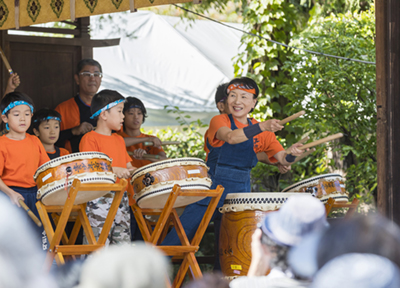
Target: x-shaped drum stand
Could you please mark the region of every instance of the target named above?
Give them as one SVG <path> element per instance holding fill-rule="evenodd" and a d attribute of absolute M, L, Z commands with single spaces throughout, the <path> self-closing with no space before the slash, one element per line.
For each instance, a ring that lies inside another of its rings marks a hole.
<path fill-rule="evenodd" d="M 219 186 L 214 190 L 181 190 L 180 185 L 174 185 L 171 193 L 169 196 L 163 209 L 141 209 L 136 203 L 131 206 L 140 230 L 142 234 L 144 241 L 149 242 L 154 245 L 158 245 L 165 236 L 171 223 L 176 230 L 178 236 L 181 242 L 181 246 L 156 246 L 168 256 L 174 256 L 183 257 L 183 261 L 172 285 L 175 288 L 181 287 L 183 281 L 186 274 L 190 268 L 192 274 L 194 278 L 198 278 L 203 277 L 194 253 L 198 251 L 200 242 L 216 208 L 219 200 L 224 190 L 223 186 Z M 212 197 L 211 201 L 197 230 L 191 242 L 188 239 L 175 208 L 173 208 L 175 202 L 179 196 L 192 197 Z M 153 230 L 151 226 L 145 218 L 144 215 L 160 215 Z"/>
<path fill-rule="evenodd" d="M 119 183 L 115 184 L 99 183 L 94 184 L 88 183 L 83 185 L 80 180 L 75 179 L 69 191 L 69 196 L 66 201 L 64 206 L 46 206 L 40 200 L 36 204 L 37 209 L 49 241 L 49 247 L 46 259 L 46 264 L 50 266 L 55 257 L 58 265 L 65 264 L 64 256 L 69 255 L 77 255 L 88 254 L 104 246 L 110 231 L 113 222 L 122 198 L 127 186 L 127 180 L 121 179 Z M 100 235 L 97 242 L 86 214 L 86 203 L 77 205 L 74 205 L 75 199 L 78 193 L 85 193 L 85 191 L 115 191 L 114 197 Z M 71 234 L 69 240 L 64 232 L 67 223 L 70 218 L 73 211 L 78 214 Z M 75 245 L 76 238 L 81 227 L 82 226 L 89 243 L 85 245 Z M 57 219 L 55 232 L 52 226 L 48 213 L 62 213 Z M 65 245 L 60 245 L 62 239 Z"/>

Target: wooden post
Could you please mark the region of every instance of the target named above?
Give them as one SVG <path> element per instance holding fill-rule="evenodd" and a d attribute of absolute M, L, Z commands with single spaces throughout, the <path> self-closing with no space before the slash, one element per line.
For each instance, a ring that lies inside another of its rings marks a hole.
<path fill-rule="evenodd" d="M 377 156 L 378 178 L 378 208 L 381 213 L 400 225 L 400 194 L 399 190 L 400 184 L 400 142 L 400 113 L 398 112 L 400 107 L 400 72 L 399 67 L 400 63 L 399 59 L 400 55 L 400 2 L 397 0 L 375 0 L 376 14 L 376 58 L 377 114 Z"/>

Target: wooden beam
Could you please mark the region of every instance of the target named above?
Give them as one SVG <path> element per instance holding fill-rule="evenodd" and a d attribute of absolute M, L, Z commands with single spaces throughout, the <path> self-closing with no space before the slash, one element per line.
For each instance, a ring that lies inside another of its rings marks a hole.
<path fill-rule="evenodd" d="M 400 113 L 398 112 L 400 108 L 400 80 L 400 72 L 399 68 L 400 62 L 400 1 L 396 0 L 375 0 L 376 14 L 376 68 L 377 102 L 377 156 L 378 178 L 378 195 L 377 199 L 379 211 L 390 219 L 400 225 L 400 193 L 399 189 L 400 185 L 400 149 Z"/>

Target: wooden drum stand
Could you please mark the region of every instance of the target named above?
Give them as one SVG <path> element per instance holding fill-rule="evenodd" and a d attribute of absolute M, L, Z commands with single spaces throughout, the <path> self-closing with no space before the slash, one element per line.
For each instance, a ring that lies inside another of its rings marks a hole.
<path fill-rule="evenodd" d="M 37 209 L 49 241 L 49 247 L 46 259 L 46 263 L 49 269 L 55 257 L 58 265 L 65 264 L 64 256 L 69 255 L 77 255 L 88 254 L 104 246 L 110 231 L 113 222 L 127 185 L 127 179 L 121 179 L 119 183 L 115 184 L 108 184 L 102 183 L 96 184 L 92 183 L 82 184 L 80 180 L 75 179 L 69 191 L 69 196 L 64 205 L 65 206 L 46 206 L 40 200 L 36 204 Z M 115 191 L 115 195 L 107 216 L 105 222 L 97 242 L 86 214 L 86 203 L 77 205 L 74 205 L 75 199 L 78 193 L 83 193 L 86 191 Z M 70 218 L 73 211 L 78 214 L 71 234 L 69 240 L 64 232 L 67 223 Z M 89 243 L 86 245 L 75 245 L 76 238 L 81 227 L 82 226 Z M 48 213 L 61 213 L 61 215 L 55 219 L 56 225 L 55 232 L 51 223 Z M 65 245 L 60 245 L 61 239 Z"/>
<path fill-rule="evenodd" d="M 181 190 L 180 186 L 176 184 L 173 188 L 163 209 L 141 209 L 135 202 L 131 207 L 144 240 L 156 246 L 168 256 L 174 256 L 183 257 L 183 261 L 171 286 L 177 288 L 181 286 L 187 272 L 190 268 L 193 278 L 198 278 L 203 277 L 194 253 L 198 251 L 200 242 L 216 208 L 219 200 L 225 188 L 219 185 L 215 190 Z M 175 202 L 179 196 L 192 197 L 212 197 L 202 220 L 191 242 L 188 239 L 175 208 L 173 208 Z M 171 222 L 174 227 L 181 242 L 180 246 L 161 246 L 157 244 L 160 244 L 167 233 Z M 160 215 L 158 220 L 153 230 L 151 223 L 145 219 L 144 215 Z M 168 281 L 167 286 L 171 287 Z"/>

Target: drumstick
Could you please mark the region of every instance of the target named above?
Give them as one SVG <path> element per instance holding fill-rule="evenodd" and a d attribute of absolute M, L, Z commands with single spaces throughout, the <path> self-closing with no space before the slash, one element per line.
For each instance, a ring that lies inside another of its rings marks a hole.
<path fill-rule="evenodd" d="M 331 135 L 322 139 L 317 140 L 313 142 L 306 144 L 300 147 L 298 147 L 298 149 L 303 150 L 310 148 L 323 143 L 327 142 L 343 137 L 343 134 L 341 133 L 336 133 L 338 134 Z"/>
<path fill-rule="evenodd" d="M 164 141 L 160 144 L 163 146 L 168 145 L 177 145 L 181 144 L 181 141 Z M 152 142 L 144 142 L 144 146 L 152 146 L 155 144 Z"/>
<path fill-rule="evenodd" d="M 22 199 L 18 199 L 20 200 L 18 201 L 22 208 L 26 209 L 25 210 L 31 218 L 36 224 L 37 226 L 41 227 L 42 225 L 42 223 L 40 221 L 34 214 L 30 209 L 25 203 Z"/>
<path fill-rule="evenodd" d="M 308 151 L 307 151 L 300 156 L 296 157 L 295 161 L 290 164 L 292 165 L 296 163 L 304 158 L 308 156 L 312 153 L 316 151 L 316 150 L 317 149 L 313 148 L 311 149 Z"/>
<path fill-rule="evenodd" d="M 159 159 L 160 157 L 159 155 L 145 154 L 141 157 L 144 159 Z M 130 151 L 128 151 L 128 154 L 132 156 L 134 156 L 134 152 Z"/>
<path fill-rule="evenodd" d="M 277 124 L 283 125 L 301 116 L 305 114 L 305 111 L 303 110 L 301 111 L 296 113 L 278 122 L 280 123 Z"/>
<path fill-rule="evenodd" d="M 4 53 L 4 52 L 0 46 L 0 55 L 7 70 L 8 70 L 9 74 L 13 74 L 13 71 Z"/>
<path fill-rule="evenodd" d="M 309 138 L 307 135 L 306 137 L 305 137 L 296 143 L 297 144 L 298 143 L 302 144 L 310 139 Z M 287 153 L 290 151 L 290 148 L 289 148 L 284 151 Z"/>

